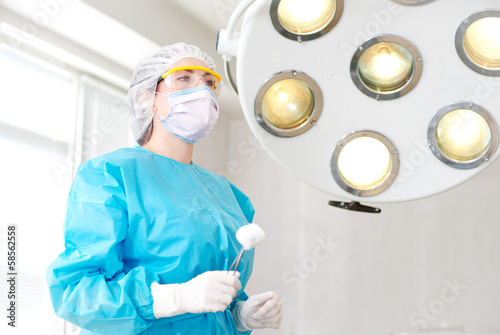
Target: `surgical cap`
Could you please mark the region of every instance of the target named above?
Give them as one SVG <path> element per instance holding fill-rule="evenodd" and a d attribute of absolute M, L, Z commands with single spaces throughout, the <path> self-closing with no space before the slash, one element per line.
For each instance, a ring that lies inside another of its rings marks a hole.
<path fill-rule="evenodd" d="M 130 116 L 130 124 L 134 137 L 137 142 L 142 138 L 152 121 L 153 115 L 153 105 L 157 84 L 157 79 L 173 66 L 173 64 L 184 58 L 196 58 L 204 62 L 210 70 L 215 70 L 215 64 L 212 58 L 195 46 L 182 43 L 177 43 L 172 45 L 166 46 L 155 52 L 147 56 L 138 63 L 134 71 L 127 97 L 127 101 L 131 115 Z"/>

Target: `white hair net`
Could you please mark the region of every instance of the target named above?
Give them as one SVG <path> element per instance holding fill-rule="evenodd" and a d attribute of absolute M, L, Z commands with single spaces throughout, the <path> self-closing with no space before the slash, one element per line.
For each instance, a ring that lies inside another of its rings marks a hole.
<path fill-rule="evenodd" d="M 127 98 L 127 102 L 130 110 L 130 124 L 134 137 L 137 142 L 143 137 L 152 121 L 153 116 L 153 112 L 152 108 L 156 91 L 158 78 L 171 68 L 173 64 L 184 58 L 196 58 L 204 62 L 210 70 L 215 70 L 215 64 L 212 58 L 195 46 L 182 43 L 177 43 L 172 45 L 166 46 L 155 52 L 147 56 L 137 64 L 133 74 Z"/>

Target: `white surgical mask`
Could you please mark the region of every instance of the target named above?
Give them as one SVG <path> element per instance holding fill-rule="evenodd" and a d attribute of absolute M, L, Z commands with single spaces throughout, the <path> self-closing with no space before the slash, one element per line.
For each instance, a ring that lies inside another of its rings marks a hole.
<path fill-rule="evenodd" d="M 170 106 L 170 113 L 164 118 L 159 114 L 161 123 L 166 127 L 171 134 L 184 141 L 190 143 L 194 143 L 205 136 L 211 131 L 219 116 L 219 109 L 216 97 L 212 91 L 205 84 L 197 87 L 182 90 L 167 94 Z M 157 92 L 156 94 L 166 96 Z"/>

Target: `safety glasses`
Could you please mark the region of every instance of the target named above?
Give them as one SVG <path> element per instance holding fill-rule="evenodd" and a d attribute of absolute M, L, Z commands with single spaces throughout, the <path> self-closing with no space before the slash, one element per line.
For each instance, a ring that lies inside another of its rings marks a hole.
<path fill-rule="evenodd" d="M 186 66 L 184 67 L 180 67 L 174 68 L 168 71 L 159 78 L 158 79 L 158 85 L 163 79 L 167 87 L 167 88 L 179 90 L 191 88 L 198 86 L 200 82 L 209 87 L 217 96 L 220 91 L 220 86 L 221 76 L 215 72 L 207 68 L 195 66 Z"/>

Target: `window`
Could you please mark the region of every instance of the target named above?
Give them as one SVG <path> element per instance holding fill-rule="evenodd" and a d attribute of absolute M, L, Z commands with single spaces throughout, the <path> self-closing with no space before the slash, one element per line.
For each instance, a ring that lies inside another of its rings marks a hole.
<path fill-rule="evenodd" d="M 2 214 L 0 221 L 0 246 L 5 245 L 7 225 L 16 223 L 18 232 L 17 269 L 18 275 L 16 305 L 18 313 L 18 327 L 22 333 L 44 334 L 63 333 L 64 322 L 54 314 L 45 278 L 46 267 L 63 251 L 63 225 L 67 196 L 75 173 L 80 163 L 98 155 L 128 146 L 130 137 L 124 91 L 84 73 L 60 60 L 35 52 L 21 51 L 3 43 L 0 47 L 0 137 L 0 150 L 1 156 L 0 175 Z M 6 251 L 2 250 L 1 273 L 6 274 Z M 6 282 L 1 280 L 0 291 L 5 292 Z M 6 299 L 2 299 L 0 304 L 5 304 Z"/>

